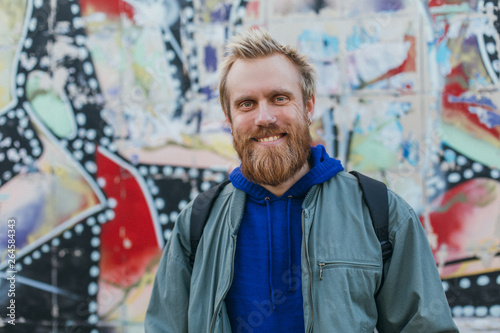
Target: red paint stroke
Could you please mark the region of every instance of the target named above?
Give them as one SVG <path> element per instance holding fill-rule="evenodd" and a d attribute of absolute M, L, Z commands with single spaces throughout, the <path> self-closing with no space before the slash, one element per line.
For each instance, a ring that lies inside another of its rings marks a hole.
<path fill-rule="evenodd" d="M 87 16 L 96 13 L 104 13 L 110 16 L 119 16 L 124 13 L 129 19 L 133 20 L 134 14 L 134 7 L 122 0 L 104 0 L 106 1 L 98 0 L 79 0 L 81 11 L 83 16 Z"/>
<path fill-rule="evenodd" d="M 410 47 L 408 51 L 407 57 L 401 65 L 395 68 L 391 69 L 382 75 L 366 83 L 365 85 L 370 85 L 376 82 L 388 79 L 398 74 L 405 72 L 416 72 L 416 60 L 415 62 L 416 54 L 416 40 L 415 36 L 410 36 L 406 35 L 404 38 L 404 42 L 410 42 Z M 408 89 L 411 88 L 407 86 Z"/>
<path fill-rule="evenodd" d="M 437 198 L 431 203 L 431 207 L 436 207 L 429 215 L 432 230 L 438 235 L 436 252 L 445 244 L 449 250 L 456 255 L 463 255 L 466 253 L 467 239 L 471 241 L 473 236 L 468 234 L 471 228 L 478 228 L 477 219 L 474 215 L 480 210 L 487 206 L 495 194 L 488 191 L 490 179 L 484 179 L 478 178 L 460 184 L 449 190 Z M 420 219 L 423 224 L 422 215 Z"/>
<path fill-rule="evenodd" d="M 438 7 L 446 4 L 446 0 L 430 0 L 428 4 L 428 7 Z"/>
<path fill-rule="evenodd" d="M 151 214 L 143 191 L 134 175 L 99 152 L 96 156 L 96 163 L 98 168 L 97 177 L 105 180 L 104 192 L 108 199 L 113 198 L 118 202 L 114 209 L 115 217 L 101 226 L 101 245 L 100 278 L 115 285 L 127 288 L 138 282 L 146 272 L 151 259 L 161 251 L 158 244 Z"/>
<path fill-rule="evenodd" d="M 470 102 L 450 102 L 450 97 L 459 97 L 469 89 L 469 79 L 462 63 L 453 68 L 451 72 L 446 78 L 446 82 L 442 96 L 442 103 L 443 107 L 442 116 L 444 121 L 455 125 L 471 133 L 475 133 L 480 132 L 486 134 L 492 141 L 498 141 L 499 137 L 499 132 L 497 128 L 489 128 L 481 122 L 477 114 L 474 114 L 469 111 L 469 107 L 474 106 L 483 106 L 478 103 Z"/>
<path fill-rule="evenodd" d="M 448 33 L 449 31 L 450 25 L 448 21 L 446 21 L 444 25 L 443 32 L 436 41 L 435 44 L 436 49 L 438 49 L 441 43 L 447 41 L 448 37 Z M 433 23 L 435 23 L 434 21 Z"/>
<path fill-rule="evenodd" d="M 468 0 L 430 0 L 428 4 L 428 7 L 439 7 L 445 5 L 459 5 L 464 2 L 468 2 Z"/>

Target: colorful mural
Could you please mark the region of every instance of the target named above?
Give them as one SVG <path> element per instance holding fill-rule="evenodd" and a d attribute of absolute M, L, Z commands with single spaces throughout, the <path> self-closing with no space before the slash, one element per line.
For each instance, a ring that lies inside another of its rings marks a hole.
<path fill-rule="evenodd" d="M 383 180 L 415 208 L 426 230 L 439 268 L 453 315 L 459 320 L 485 318 L 500 331 L 500 69 L 500 13 L 498 0 L 361 1 L 229 0 L 0 0 L 0 284 L 0 303 L 7 312 L 0 314 L 0 332 L 142 332 L 144 317 L 158 261 L 180 210 L 199 193 L 224 180 L 237 159 L 232 149 L 230 133 L 217 100 L 217 70 L 227 38 L 241 29 L 263 26 L 283 42 L 295 45 L 316 65 L 320 76 L 313 130 L 315 143 L 321 143 L 349 169 L 355 169 Z"/>

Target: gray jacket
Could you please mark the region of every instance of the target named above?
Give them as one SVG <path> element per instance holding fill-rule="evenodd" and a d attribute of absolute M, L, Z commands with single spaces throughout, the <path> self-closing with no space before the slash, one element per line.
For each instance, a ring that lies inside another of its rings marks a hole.
<path fill-rule="evenodd" d="M 393 192 L 389 190 L 389 229 L 393 250 L 392 258 L 383 265 L 380 244 L 375 234 L 367 207 L 363 204 L 362 195 L 356 178 L 344 171 L 328 181 L 312 187 L 303 202 L 302 221 L 303 234 L 301 258 L 302 285 L 304 317 L 306 332 L 373 332 L 376 326 L 379 332 L 459 332 L 453 322 L 427 238 L 419 220 L 412 208 Z M 147 333 L 170 332 L 232 332 L 229 321 L 224 300 L 232 282 L 233 264 L 238 230 L 245 207 L 245 193 L 228 184 L 217 198 L 199 244 L 194 267 L 190 265 L 189 225 L 192 203 L 181 212 L 159 264 L 146 317 L 145 326 Z"/>

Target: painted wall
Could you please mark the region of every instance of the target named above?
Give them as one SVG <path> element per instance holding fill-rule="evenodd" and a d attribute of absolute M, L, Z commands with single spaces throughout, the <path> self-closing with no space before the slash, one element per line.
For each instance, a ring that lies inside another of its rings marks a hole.
<path fill-rule="evenodd" d="M 16 332 L 140 332 L 158 261 L 178 213 L 195 195 L 226 178 L 228 167 L 237 163 L 226 124 L 217 100 L 217 66 L 222 56 L 224 40 L 244 27 L 263 26 L 283 42 L 291 43 L 309 56 L 318 69 L 320 81 L 313 130 L 316 143 L 322 143 L 347 166 L 383 180 L 413 206 L 421 218 L 434 251 L 453 314 L 459 318 L 486 318 L 498 323 L 500 316 L 500 94 L 499 71 L 500 23 L 498 0 L 364 0 L 270 1 L 159 0 L 0 0 L 0 308 L 4 309 L 15 301 L 15 310 L 0 311 L 6 333 L 15 314 Z"/>

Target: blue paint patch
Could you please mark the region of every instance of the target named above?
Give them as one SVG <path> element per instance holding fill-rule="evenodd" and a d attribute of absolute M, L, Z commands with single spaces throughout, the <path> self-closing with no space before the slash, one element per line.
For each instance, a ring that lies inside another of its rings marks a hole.
<path fill-rule="evenodd" d="M 214 94 L 214 91 L 208 86 L 203 86 L 205 87 L 201 87 L 199 91 L 201 94 L 205 94 L 206 96 L 207 101 L 217 98 L 216 94 Z"/>
<path fill-rule="evenodd" d="M 455 162 L 457 155 L 456 157 L 456 152 L 452 150 L 448 149 L 447 148 L 444 152 L 444 160 L 448 163 L 452 164 Z"/>
<path fill-rule="evenodd" d="M 411 103 L 407 102 L 405 103 L 390 103 L 387 111 L 386 114 L 388 117 L 394 117 L 398 118 L 402 117 L 407 114 L 408 114 L 411 109 Z"/>
<path fill-rule="evenodd" d="M 419 142 L 414 140 L 411 140 L 411 137 L 403 141 L 401 145 L 403 157 L 409 164 L 413 166 L 417 166 L 419 161 Z"/>
<path fill-rule="evenodd" d="M 217 55 L 216 48 L 215 48 L 210 45 L 206 45 L 204 49 L 204 52 L 205 56 L 204 61 L 205 69 L 209 72 L 216 72 L 217 68 Z"/>
<path fill-rule="evenodd" d="M 218 8 L 211 13 L 211 19 L 212 23 L 218 23 L 216 22 L 222 23 L 227 22 L 229 19 L 231 8 L 232 6 L 229 4 L 221 4 Z"/>
<path fill-rule="evenodd" d="M 299 43 L 300 47 L 300 51 L 308 55 L 311 60 L 328 61 L 332 61 L 339 52 L 339 41 L 337 37 L 329 35 L 325 33 L 317 31 L 309 30 L 304 30 L 298 38 Z"/>
<path fill-rule="evenodd" d="M 353 33 L 347 37 L 346 43 L 346 47 L 347 51 L 353 51 L 358 49 L 364 44 L 368 44 L 377 42 L 378 40 L 377 36 L 371 33 L 368 33 L 363 27 L 355 26 L 353 29 Z"/>
<path fill-rule="evenodd" d="M 448 100 L 451 103 L 465 103 L 474 104 L 477 106 L 479 106 L 494 110 L 498 110 L 497 109 L 496 105 L 492 102 L 492 100 L 483 96 L 482 95 L 479 99 L 477 96 L 473 95 L 469 97 L 466 97 L 449 95 Z"/>
<path fill-rule="evenodd" d="M 447 46 L 446 43 L 442 42 L 437 49 L 436 54 L 436 60 L 439 65 L 443 68 L 445 73 L 450 73 L 451 69 L 450 59 L 452 55 L 452 53 Z"/>
<path fill-rule="evenodd" d="M 376 10 L 379 11 L 397 11 L 403 9 L 403 1 L 401 0 L 383 0 L 385 1 L 380 1 L 376 3 Z"/>
<path fill-rule="evenodd" d="M 488 110 L 487 114 L 489 123 L 492 127 L 499 126 L 500 126 L 500 115 L 496 113 L 490 112 Z"/>
<path fill-rule="evenodd" d="M 484 108 L 480 107 L 474 107 L 472 106 L 468 108 L 468 109 L 470 113 L 474 114 L 478 117 L 480 122 L 490 129 L 500 125 L 500 115 L 493 112 L 491 112 Z"/>

